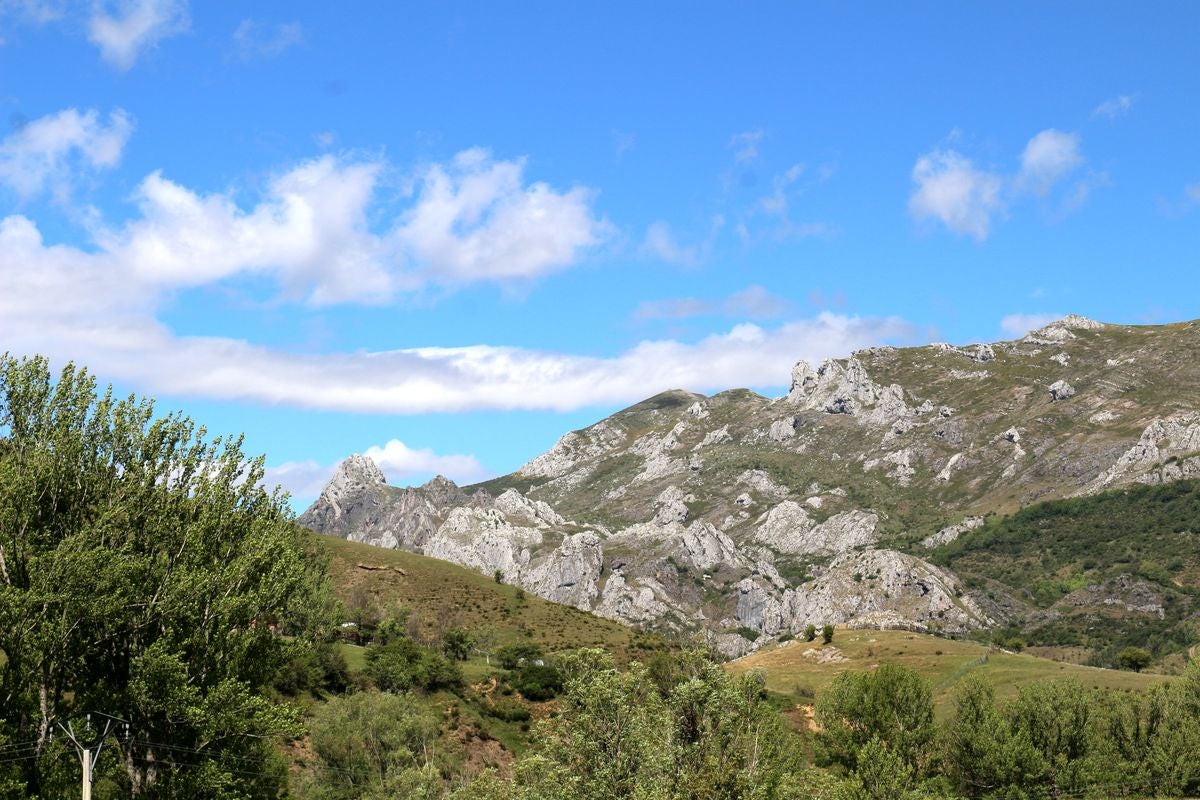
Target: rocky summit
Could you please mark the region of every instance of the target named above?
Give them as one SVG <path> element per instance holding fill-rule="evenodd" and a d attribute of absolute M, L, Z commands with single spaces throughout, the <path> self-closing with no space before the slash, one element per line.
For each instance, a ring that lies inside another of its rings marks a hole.
<path fill-rule="evenodd" d="M 551 449 L 505 477 L 462 489 L 442 477 L 416 488 L 392 488 L 369 458 L 350 456 L 300 522 L 316 531 L 385 547 L 411 550 L 492 574 L 549 599 L 637 625 L 660 629 L 706 631 L 721 650 L 734 656 L 813 624 L 843 623 L 955 633 L 1002 624 L 1013 618 L 1016 601 L 969 589 L 954 573 L 924 560 L 930 550 L 970 535 L 988 515 L 1005 514 L 1039 501 L 1092 494 L 1134 483 L 1159 484 L 1200 475 L 1200 321 L 1162 326 L 1111 326 L 1072 315 L 1014 341 L 960 346 L 941 343 L 915 348 L 875 347 L 817 365 L 796 363 L 787 395 L 771 399 L 740 388 L 708 397 L 680 390 L 665 392 L 564 437 Z"/>

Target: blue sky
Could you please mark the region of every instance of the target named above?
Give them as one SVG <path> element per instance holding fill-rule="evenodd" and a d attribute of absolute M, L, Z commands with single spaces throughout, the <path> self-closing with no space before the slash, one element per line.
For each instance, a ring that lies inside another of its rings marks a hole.
<path fill-rule="evenodd" d="M 797 4 L 637 3 L 395 4 L 0 1 L 0 349 L 81 362 L 122 390 L 150 394 L 221 431 L 242 431 L 304 506 L 344 454 L 371 451 L 395 483 L 420 482 L 438 470 L 464 482 L 509 471 L 550 446 L 559 435 L 665 388 L 784 390 L 793 361 L 843 355 L 865 345 L 1008 339 L 1068 311 L 1118 323 L 1166 322 L 1200 315 L 1200 8 L 1193 3 Z"/>

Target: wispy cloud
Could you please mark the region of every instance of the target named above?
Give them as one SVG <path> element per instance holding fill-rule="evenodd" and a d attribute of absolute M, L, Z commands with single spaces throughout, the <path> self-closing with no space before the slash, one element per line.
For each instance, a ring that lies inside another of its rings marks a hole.
<path fill-rule="evenodd" d="M 792 303 L 759 285 L 751 285 L 720 300 L 709 300 L 690 297 L 645 301 L 639 304 L 632 316 L 635 320 L 644 321 L 663 319 L 680 319 L 703 316 L 723 316 L 747 319 L 767 319 L 780 317 L 792 311 Z"/>
<path fill-rule="evenodd" d="M 731 138 L 728 147 L 734 151 L 734 159 L 739 163 L 747 163 L 756 159 L 759 154 L 759 145 L 765 133 L 759 129 L 734 134 Z"/>
<path fill-rule="evenodd" d="M 1013 313 L 1001 318 L 1000 327 L 1003 333 L 1015 339 L 1022 337 L 1031 331 L 1041 328 L 1057 320 L 1062 319 L 1064 315 L 1060 313 Z"/>
<path fill-rule="evenodd" d="M 187 0 L 121 0 L 117 3 L 97 2 L 88 23 L 88 39 L 99 48 L 103 58 L 119 70 L 126 71 L 132 67 L 143 52 L 169 37 L 187 31 L 190 25 Z"/>
<path fill-rule="evenodd" d="M 304 42 L 303 28 L 299 22 L 272 24 L 259 22 L 251 19 L 243 19 L 232 34 L 234 53 L 243 62 L 277 57 L 287 50 Z"/>
<path fill-rule="evenodd" d="M 1126 115 L 1133 107 L 1137 99 L 1136 95 L 1123 94 L 1104 100 L 1094 109 L 1091 116 L 1094 118 L 1101 117 L 1109 119 L 1114 119 Z"/>

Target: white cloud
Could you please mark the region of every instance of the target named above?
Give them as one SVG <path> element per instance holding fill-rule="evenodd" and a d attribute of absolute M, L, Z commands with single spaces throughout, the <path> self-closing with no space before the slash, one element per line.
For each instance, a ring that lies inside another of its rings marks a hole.
<path fill-rule="evenodd" d="M 368 229 L 367 215 L 381 165 L 374 163 L 343 163 L 329 155 L 303 164 L 271 180 L 262 202 L 245 212 L 227 195 L 199 195 L 155 173 L 143 180 L 135 196 L 142 216 L 115 230 L 97 229 L 96 242 L 111 260 L 138 282 L 163 288 L 197 286 L 241 273 L 263 273 L 275 276 L 291 296 L 306 295 L 309 302 L 317 306 L 348 301 L 384 302 L 406 281 L 398 268 L 401 255 Z"/>
<path fill-rule="evenodd" d="M 1041 328 L 1055 321 L 1063 318 L 1064 314 L 1044 313 L 1016 313 L 1005 316 L 1000 323 L 1000 328 L 1005 334 L 1015 339 L 1020 338 L 1031 331 Z"/>
<path fill-rule="evenodd" d="M 561 193 L 542 183 L 523 184 L 524 161 L 495 161 L 486 150 L 474 149 L 460 152 L 449 165 L 431 165 L 418 177 L 415 203 L 403 216 L 391 239 L 418 263 L 421 277 L 439 283 L 532 278 L 567 267 L 575 261 L 581 251 L 600 243 L 611 233 L 609 224 L 593 216 L 590 205 L 594 193 L 579 186 Z"/>
<path fill-rule="evenodd" d="M 1098 105 L 1092 112 L 1092 117 L 1104 117 L 1110 119 L 1114 119 L 1126 115 L 1132 108 L 1137 99 L 1136 95 L 1123 95 L 1107 99 Z"/>
<path fill-rule="evenodd" d="M 348 162 L 331 155 L 304 162 L 270 180 L 258 203 L 245 210 L 227 194 L 199 194 L 156 173 L 145 178 L 134 195 L 141 215 L 117 228 L 95 225 L 96 258 L 127 280 L 158 290 L 202 285 L 242 274 L 264 275 L 276 280 L 289 298 L 302 298 L 314 306 L 347 302 L 384 303 L 401 291 L 414 291 L 430 284 L 454 286 L 471 282 L 528 280 L 569 266 L 608 232 L 608 226 L 592 214 L 587 190 L 556 191 L 543 183 L 523 184 L 521 162 L 492 160 L 478 150 L 457 157 L 452 168 L 429 167 L 416 182 L 416 195 L 391 228 L 378 233 L 371 229 L 377 185 L 386 165 L 378 162 Z"/>
<path fill-rule="evenodd" d="M 936 150 L 919 157 L 911 173 L 915 188 L 909 200 L 909 211 L 917 221 L 932 219 L 939 221 L 954 233 L 967 234 L 981 241 L 988 236 L 993 216 L 1003 211 L 1001 195 L 1003 180 L 999 175 L 976 168 L 970 160 L 954 150 Z"/>
<path fill-rule="evenodd" d="M 235 55 L 242 61 L 274 58 L 290 48 L 304 42 L 303 28 L 299 22 L 282 23 L 275 25 L 261 23 L 251 19 L 243 19 L 234 31 L 232 38 Z"/>
<path fill-rule="evenodd" d="M 105 122 L 96 110 L 81 111 L 71 108 L 30 121 L 0 142 L 0 180 L 25 198 L 37 195 L 47 190 L 64 200 L 79 169 L 94 171 L 113 168 L 119 163 L 123 149 L 133 129 L 132 119 L 121 109 L 109 113 Z"/>
<path fill-rule="evenodd" d="M 728 146 L 734 151 L 735 162 L 743 163 L 755 160 L 759 154 L 758 146 L 763 137 L 762 129 L 738 133 L 733 135 Z"/>
<path fill-rule="evenodd" d="M 969 158 L 953 149 L 936 149 L 919 157 L 912 171 L 915 186 L 908 205 L 910 214 L 918 221 L 931 220 L 939 222 L 953 232 L 972 236 L 981 241 L 988 237 L 996 217 L 1028 195 L 1046 197 L 1085 164 L 1079 134 L 1047 129 L 1034 135 L 1027 143 L 1020 156 L 1020 168 L 1010 175 L 978 168 Z M 1057 194 L 1057 212 L 1052 216 L 1061 216 L 1080 206 L 1094 188 L 1107 182 L 1105 173 L 1091 173 L 1074 180 L 1067 191 Z"/>
<path fill-rule="evenodd" d="M 89 21 L 89 40 L 99 47 L 102 57 L 116 68 L 124 71 L 131 68 L 143 51 L 156 45 L 163 39 L 186 31 L 190 24 L 186 0 L 120 0 L 114 14 L 105 10 L 105 4 L 98 2 Z"/>
<path fill-rule="evenodd" d="M 403 485 L 441 474 L 461 485 L 473 483 L 487 478 L 491 474 L 473 455 L 453 454 L 439 454 L 428 448 L 414 449 L 397 439 L 392 439 L 382 446 L 372 446 L 363 453 L 374 460 L 392 485 Z M 318 496 L 336 471 L 338 464 L 324 464 L 311 460 L 288 462 L 266 467 L 262 483 L 269 488 L 279 484 L 294 497 L 306 499 Z"/>
<path fill-rule="evenodd" d="M 1054 129 L 1047 129 L 1036 134 L 1027 144 L 1021 156 L 1021 168 L 1015 180 L 1017 188 L 1044 197 L 1062 179 L 1085 162 L 1079 150 L 1080 140 L 1078 134 L 1065 133 Z"/>
<path fill-rule="evenodd" d="M 296 354 L 229 338 L 175 336 L 152 316 L 162 296 L 154 286 L 126 280 L 118 262 L 107 254 L 44 244 L 35 226 L 23 217 L 0 220 L 0 339 L 12 353 L 43 353 L 59 360 L 74 359 L 108 379 L 130 383 L 149 393 L 243 401 L 316 409 L 408 414 L 486 409 L 569 409 L 639 400 L 659 390 L 676 387 L 710 391 L 740 385 L 785 385 L 789 366 L 798 358 L 818 359 L 887 340 L 914 338 L 918 333 L 905 321 L 825 314 L 767 329 L 745 323 L 694 342 L 648 341 L 608 358 L 490 345 L 445 348 L 431 347 L 388 351 Z"/>
<path fill-rule="evenodd" d="M 395 483 L 415 475 L 441 474 L 461 484 L 474 482 L 486 476 L 487 472 L 474 456 L 457 454 L 440 455 L 428 448 L 412 449 L 399 440 L 392 439 L 382 446 L 371 446 L 363 454 L 373 459 L 391 482 Z"/>

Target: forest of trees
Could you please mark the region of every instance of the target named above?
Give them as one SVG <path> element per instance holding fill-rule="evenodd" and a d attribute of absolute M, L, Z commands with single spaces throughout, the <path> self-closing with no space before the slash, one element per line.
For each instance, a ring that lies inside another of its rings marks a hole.
<path fill-rule="evenodd" d="M 87 372 L 69 367 L 53 377 L 45 361 L 0 359 L 0 799 L 78 797 L 81 764 L 65 730 L 86 741 L 112 726 L 95 768 L 95 798 L 306 798 L 320 800 L 453 797 L 457 800 L 629 800 L 1183 797 L 1200 793 L 1200 663 L 1145 693 L 1093 690 L 1069 681 L 1039 682 L 1000 702 L 987 682 L 964 678 L 944 719 L 936 717 L 930 684 L 918 672 L 892 665 L 839 675 L 806 713 L 799 698 L 772 695 L 758 674 L 731 675 L 704 647 L 670 648 L 625 665 L 600 648 L 547 653 L 531 641 L 497 645 L 485 632 L 448 628 L 435 642 L 416 635 L 401 613 L 376 617 L 354 629 L 364 663 L 351 671 L 336 634 L 348 612 L 335 602 L 320 553 L 293 522 L 284 496 L 262 489 L 263 461 L 245 457 L 239 440 L 210 439 L 204 429 L 180 415 L 155 416 L 151 402 L 100 392 Z M 520 727 L 524 737 L 509 762 L 472 769 L 444 745 L 480 709 Z M 491 691 L 483 709 L 460 664 L 484 648 Z"/>

